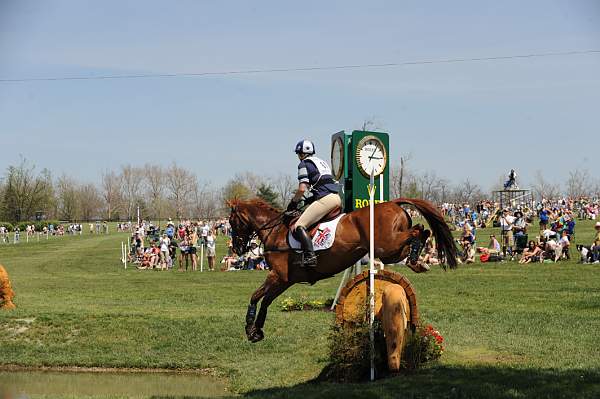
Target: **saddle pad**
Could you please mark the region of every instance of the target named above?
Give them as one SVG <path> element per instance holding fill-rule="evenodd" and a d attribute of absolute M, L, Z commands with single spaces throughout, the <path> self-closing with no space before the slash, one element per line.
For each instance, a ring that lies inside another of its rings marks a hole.
<path fill-rule="evenodd" d="M 332 220 L 318 225 L 312 238 L 313 246 L 315 251 L 319 251 L 329 249 L 333 245 L 335 237 L 337 225 L 338 225 L 339 221 L 345 214 L 340 214 L 339 216 Z M 287 239 L 290 248 L 295 249 L 301 249 L 301 243 L 294 238 L 290 229 Z"/>

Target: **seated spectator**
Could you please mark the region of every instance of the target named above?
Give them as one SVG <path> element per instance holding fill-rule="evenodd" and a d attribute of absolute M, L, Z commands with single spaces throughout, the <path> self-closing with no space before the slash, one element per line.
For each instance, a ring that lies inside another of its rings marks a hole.
<path fill-rule="evenodd" d="M 461 240 L 469 242 L 472 246 L 475 242 L 475 237 L 469 224 L 465 224 L 463 227 L 463 231 L 461 236 Z"/>
<path fill-rule="evenodd" d="M 426 241 L 424 248 L 423 255 L 421 261 L 426 264 L 431 265 L 436 265 L 440 264 L 432 237 L 429 237 Z"/>
<path fill-rule="evenodd" d="M 496 254 L 500 253 L 501 249 L 500 243 L 499 243 L 494 234 L 490 234 L 490 241 L 487 248 L 485 247 L 479 247 L 477 248 L 477 252 L 479 252 L 483 254 Z"/>
<path fill-rule="evenodd" d="M 262 250 L 255 241 L 251 241 L 250 248 L 246 256 L 247 263 L 246 268 L 249 270 L 254 270 L 259 262 L 263 259 L 263 255 Z"/>
<path fill-rule="evenodd" d="M 540 256 L 542 252 L 542 250 L 533 240 L 529 240 L 527 248 L 524 249 L 524 250 L 520 260 L 519 261 L 520 264 L 525 264 L 533 262 L 537 262 L 540 260 Z"/>
<path fill-rule="evenodd" d="M 562 232 L 562 233 L 561 237 L 559 241 L 559 244 L 561 248 L 561 254 L 559 258 L 562 257 L 567 258 L 565 259 L 570 259 L 570 242 L 568 234 L 568 232 L 565 228 Z"/>

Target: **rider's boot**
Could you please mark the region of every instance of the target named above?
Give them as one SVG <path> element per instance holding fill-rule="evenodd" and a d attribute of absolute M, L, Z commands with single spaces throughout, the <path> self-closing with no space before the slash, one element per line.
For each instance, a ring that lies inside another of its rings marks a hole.
<path fill-rule="evenodd" d="M 304 227 L 298 226 L 295 231 L 295 235 L 301 244 L 303 251 L 303 267 L 316 267 L 317 263 L 317 258 L 314 252 L 312 240 Z"/>

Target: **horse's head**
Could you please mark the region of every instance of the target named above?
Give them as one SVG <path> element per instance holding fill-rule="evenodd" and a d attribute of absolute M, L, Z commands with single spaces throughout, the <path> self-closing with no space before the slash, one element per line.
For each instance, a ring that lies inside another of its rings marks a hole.
<path fill-rule="evenodd" d="M 226 203 L 230 206 L 231 210 L 229 221 L 231 228 L 231 236 L 233 248 L 233 251 L 239 256 L 246 253 L 250 244 L 254 231 L 250 224 L 249 218 L 245 209 L 236 201 L 229 201 Z"/>

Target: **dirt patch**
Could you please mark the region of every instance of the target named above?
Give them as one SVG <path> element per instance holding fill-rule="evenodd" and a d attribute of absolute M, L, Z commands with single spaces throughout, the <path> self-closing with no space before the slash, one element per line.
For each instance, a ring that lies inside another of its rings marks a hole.
<path fill-rule="evenodd" d="M 510 363 L 521 363 L 527 360 L 525 357 L 521 355 L 497 352 L 485 347 L 476 347 L 456 353 L 456 356 L 466 363 L 487 364 Z"/>
<path fill-rule="evenodd" d="M 62 366 L 25 366 L 8 364 L 6 365 L 0 365 L 0 371 L 47 371 L 68 372 L 91 373 L 157 373 L 180 374 L 193 374 L 209 376 L 216 376 L 216 370 L 211 368 L 199 369 L 176 369 L 154 368 L 121 368 L 99 367 Z"/>

